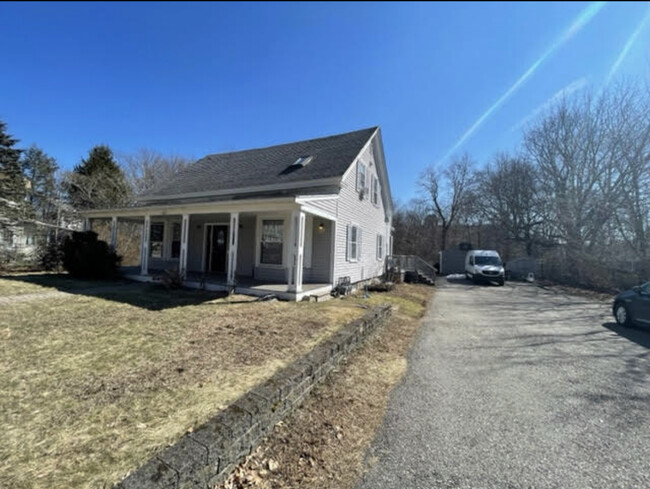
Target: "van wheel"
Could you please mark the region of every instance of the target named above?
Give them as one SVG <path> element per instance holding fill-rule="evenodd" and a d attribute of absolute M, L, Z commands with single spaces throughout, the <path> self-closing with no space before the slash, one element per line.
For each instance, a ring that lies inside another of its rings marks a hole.
<path fill-rule="evenodd" d="M 465 277 L 467 280 L 471 280 L 471 277 L 469 273 L 465 272 Z"/>

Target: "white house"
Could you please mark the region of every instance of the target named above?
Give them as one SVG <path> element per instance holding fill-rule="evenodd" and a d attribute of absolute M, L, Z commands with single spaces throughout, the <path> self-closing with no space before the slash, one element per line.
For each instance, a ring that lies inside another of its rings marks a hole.
<path fill-rule="evenodd" d="M 272 293 L 284 298 L 298 300 L 307 295 L 325 295 L 342 279 L 348 278 L 352 284 L 381 276 L 392 245 L 391 231 L 393 207 L 380 131 L 378 126 L 349 133 L 268 147 L 206 156 L 175 176 L 173 180 L 139 197 L 135 205 L 127 208 L 94 210 L 83 213 L 86 219 L 112 219 L 111 245 L 115 246 L 119 221 L 139 222 L 143 225 L 140 266 L 126 272 L 136 279 L 151 280 L 165 269 L 178 269 L 187 286 L 219 290 L 235 289 L 241 293 L 258 295 Z"/>

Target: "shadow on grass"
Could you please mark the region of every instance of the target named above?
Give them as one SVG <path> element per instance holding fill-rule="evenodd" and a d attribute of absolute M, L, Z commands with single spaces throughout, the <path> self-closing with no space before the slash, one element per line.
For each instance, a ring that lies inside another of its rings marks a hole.
<path fill-rule="evenodd" d="M 228 292 L 220 292 L 189 289 L 168 289 L 159 284 L 133 282 L 125 279 L 105 280 L 90 280 L 76 279 L 66 274 L 21 274 L 0 276 L 4 280 L 10 280 L 37 285 L 67 293 L 103 299 L 126 304 L 154 311 L 191 305 L 196 305 L 226 297 Z"/>
<path fill-rule="evenodd" d="M 626 327 L 621 326 L 614 322 L 603 323 L 603 326 L 618 335 L 636 343 L 641 346 L 650 349 L 650 331 L 647 329 L 642 329 L 636 326 Z"/>

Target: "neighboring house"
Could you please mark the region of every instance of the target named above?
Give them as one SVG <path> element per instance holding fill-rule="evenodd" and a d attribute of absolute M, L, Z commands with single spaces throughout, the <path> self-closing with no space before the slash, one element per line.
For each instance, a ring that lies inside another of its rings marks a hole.
<path fill-rule="evenodd" d="M 86 219 L 112 218 L 111 245 L 117 242 L 118 221 L 142 222 L 143 226 L 140 266 L 132 277 L 149 281 L 164 270 L 178 269 L 186 285 L 217 290 L 230 290 L 257 295 L 273 293 L 283 298 L 298 300 L 307 295 L 325 295 L 342 279 L 348 277 L 352 284 L 378 277 L 384 273 L 386 255 L 390 253 L 393 207 L 380 130 L 376 127 L 343 134 L 252 150 L 209 155 L 182 171 L 171 181 L 139 197 L 135 205 L 127 208 L 85 211 Z"/>
<path fill-rule="evenodd" d="M 37 225 L 33 223 L 21 223 L 18 225 L 4 226 L 0 225 L 0 255 L 1 265 L 14 264 L 21 264 L 32 261 L 36 258 L 38 248 L 37 241 L 40 231 Z"/>

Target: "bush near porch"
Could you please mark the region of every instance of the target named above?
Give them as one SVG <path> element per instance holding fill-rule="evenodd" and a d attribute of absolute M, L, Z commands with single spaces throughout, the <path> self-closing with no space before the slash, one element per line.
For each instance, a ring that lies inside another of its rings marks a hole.
<path fill-rule="evenodd" d="M 366 312 L 357 299 L 320 303 L 254 302 L 247 296 L 222 297 L 215 293 L 182 290 L 168 291 L 157 285 L 126 285 L 93 297 L 81 286 L 75 288 L 67 277 L 66 290 L 78 294 L 14 303 L 9 299 L 1 306 L 0 329 L 3 347 L 0 353 L 0 385 L 4 386 L 0 404 L 0 423 L 4 435 L 0 450 L 0 479 L 5 487 L 41 487 L 56 488 L 109 486 L 149 459 L 157 450 L 178 439 L 184 432 L 201 423 L 236 398 L 334 333 L 344 324 Z M 23 283 L 28 293 L 57 290 L 64 278 L 52 276 L 53 286 L 48 288 L 47 276 L 41 273 L 35 281 L 0 278 L 0 301 Z"/>

